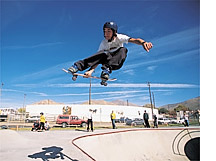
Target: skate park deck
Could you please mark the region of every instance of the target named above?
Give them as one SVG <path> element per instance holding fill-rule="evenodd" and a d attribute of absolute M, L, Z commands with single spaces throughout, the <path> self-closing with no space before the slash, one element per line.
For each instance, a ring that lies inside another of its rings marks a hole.
<path fill-rule="evenodd" d="M 109 129 L 97 130 L 93 132 L 79 131 L 72 130 L 68 131 L 61 131 L 57 130 L 42 132 L 19 131 L 7 130 L 0 130 L 0 139 L 1 143 L 0 156 L 1 160 L 7 161 L 28 160 L 59 160 L 86 161 L 96 160 L 99 161 L 129 161 L 134 160 L 138 161 L 145 160 L 157 161 L 174 160 L 182 160 L 180 161 L 190 160 L 199 156 L 199 148 L 200 128 L 168 128 L 150 129 L 134 128 L 132 129 Z"/>
<path fill-rule="evenodd" d="M 196 161 L 199 156 L 199 142 L 200 132 L 198 128 L 191 128 L 169 129 L 163 128 L 165 129 L 140 129 L 126 130 L 111 132 L 97 134 L 93 134 L 88 136 L 83 136 L 76 139 L 72 142 L 76 145 L 93 160 L 104 160 L 109 161 L 116 160 L 120 161 L 141 160 L 163 161 L 168 160 L 182 160 L 180 161 L 192 159 Z M 190 140 L 195 140 L 196 141 L 190 143 Z"/>

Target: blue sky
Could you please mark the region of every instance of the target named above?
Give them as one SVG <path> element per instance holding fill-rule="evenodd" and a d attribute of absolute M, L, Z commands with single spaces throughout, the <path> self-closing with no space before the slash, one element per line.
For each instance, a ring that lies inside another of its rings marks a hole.
<path fill-rule="evenodd" d="M 46 99 L 51 99 L 57 102 L 68 103 L 80 103 L 88 100 L 89 84 L 89 79 L 78 78 L 76 82 L 72 81 L 70 75 L 65 73 L 60 69 L 69 67 L 76 61 L 92 55 L 96 52 L 103 37 L 103 24 L 107 21 L 115 21 L 119 27 L 118 33 L 122 33 L 135 38 L 139 37 L 152 42 L 154 46 L 149 53 L 145 52 L 142 47 L 134 44 L 128 44 L 124 46 L 129 50 L 127 59 L 123 67 L 119 70 L 112 73 L 111 77 L 119 80 L 109 83 L 107 87 L 101 86 L 99 80 L 92 80 L 92 99 L 104 100 L 109 101 L 119 99 L 142 105 L 149 103 L 149 96 L 147 82 L 151 82 L 151 89 L 154 94 L 157 107 L 167 104 L 176 103 L 200 96 L 200 8 L 198 0 L 183 1 L 181 0 L 165 1 L 161 0 L 147 1 L 56 1 L 3 1 L 1 3 L 1 82 L 3 82 L 1 100 L 1 107 L 11 107 L 18 108 L 23 106 L 24 98 L 24 94 L 26 94 L 25 104 L 31 104 L 38 101 Z M 100 66 L 95 71 L 94 75 L 99 76 L 101 71 Z"/>

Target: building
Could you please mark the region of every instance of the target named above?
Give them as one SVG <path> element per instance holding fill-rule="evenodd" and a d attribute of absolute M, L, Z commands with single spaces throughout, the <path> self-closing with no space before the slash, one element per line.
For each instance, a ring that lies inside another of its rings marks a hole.
<path fill-rule="evenodd" d="M 59 114 L 61 114 L 65 113 L 65 109 L 69 110 L 71 115 L 75 115 L 79 117 L 80 118 L 86 118 L 90 108 L 93 112 L 93 117 L 94 121 L 103 122 L 109 122 L 110 120 L 110 115 L 113 110 L 116 114 L 117 119 L 119 119 L 122 117 L 127 117 L 131 119 L 136 118 L 143 118 L 144 109 L 149 115 L 149 119 L 152 120 L 152 113 L 151 108 L 147 108 L 139 106 L 130 106 L 110 105 L 91 105 L 81 104 L 83 105 L 71 104 L 34 104 L 32 105 L 27 105 L 26 108 L 26 113 L 27 113 L 31 116 L 41 115 L 40 114 L 40 112 L 43 112 L 46 118 L 52 118 L 55 120 Z M 157 109 L 153 109 L 153 113 L 157 115 L 158 117 L 158 111 Z"/>

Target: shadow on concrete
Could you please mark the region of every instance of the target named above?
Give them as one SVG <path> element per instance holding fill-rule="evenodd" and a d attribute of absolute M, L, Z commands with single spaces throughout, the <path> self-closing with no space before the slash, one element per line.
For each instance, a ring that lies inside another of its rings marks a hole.
<path fill-rule="evenodd" d="M 36 159 L 42 159 L 44 161 L 49 161 L 49 159 L 54 159 L 61 158 L 59 159 L 64 160 L 66 158 L 72 161 L 78 161 L 78 160 L 70 158 L 70 157 L 61 152 L 63 149 L 64 148 L 53 146 L 49 147 L 46 147 L 42 148 L 43 151 L 37 153 L 31 154 L 33 155 L 28 155 L 29 158 Z"/>

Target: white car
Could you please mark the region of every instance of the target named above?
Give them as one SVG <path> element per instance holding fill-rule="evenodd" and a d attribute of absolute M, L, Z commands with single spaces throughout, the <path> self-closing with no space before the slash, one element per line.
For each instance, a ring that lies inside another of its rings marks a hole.
<path fill-rule="evenodd" d="M 171 121 L 167 118 L 158 118 L 158 124 L 169 124 Z"/>
<path fill-rule="evenodd" d="M 175 118 L 171 118 L 173 119 L 170 119 L 170 123 L 175 124 L 180 124 L 184 123 L 185 120 L 183 118 L 179 120 Z"/>
<path fill-rule="evenodd" d="M 173 124 L 178 124 L 178 120 L 175 118 L 168 118 L 170 119 L 170 123 Z"/>
<path fill-rule="evenodd" d="M 33 122 L 38 120 L 39 121 L 40 120 L 40 116 L 31 116 L 27 118 L 26 117 L 25 122 Z"/>
<path fill-rule="evenodd" d="M 179 124 L 183 124 L 185 121 L 186 120 L 182 118 L 179 120 L 178 121 Z"/>

